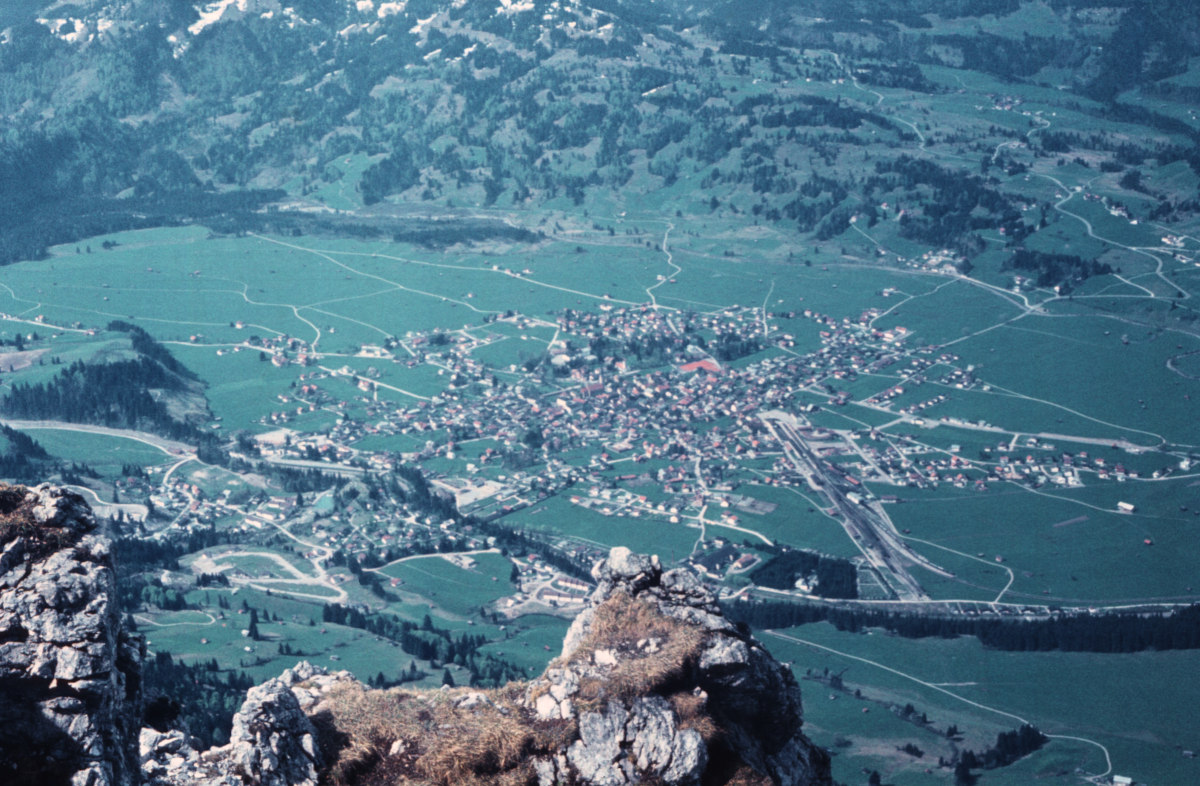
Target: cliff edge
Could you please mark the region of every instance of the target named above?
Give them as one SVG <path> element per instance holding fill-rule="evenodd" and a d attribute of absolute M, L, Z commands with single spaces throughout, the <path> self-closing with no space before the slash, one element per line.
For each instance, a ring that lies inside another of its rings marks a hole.
<path fill-rule="evenodd" d="M 92 513 L 82 498 L 63 489 L 43 484 L 33 488 L 0 485 L 0 782 L 22 786 L 130 786 L 139 782 L 138 740 L 141 711 L 140 666 L 145 644 L 124 630 L 116 603 L 115 576 L 107 539 L 98 534 Z"/>
<path fill-rule="evenodd" d="M 747 633 L 722 617 L 713 594 L 688 570 L 663 571 L 657 559 L 617 548 L 592 571 L 599 585 L 567 633 L 562 652 L 536 680 L 489 691 L 465 689 L 424 692 L 370 690 L 345 681 L 318 698 L 309 710 L 331 782 L 364 784 L 461 783 L 614 786 L 637 783 L 826 786 L 831 783 L 828 754 L 803 737 L 800 689 L 792 674 Z"/>
<path fill-rule="evenodd" d="M 409 783 L 616 786 L 639 783 L 830 786 L 829 756 L 803 736 L 800 689 L 792 674 L 744 630 L 723 618 L 713 594 L 688 570 L 663 571 L 657 559 L 616 548 L 592 570 L 598 586 L 566 635 L 562 652 L 537 679 L 496 689 L 371 690 L 346 672 L 332 673 L 303 662 L 248 692 L 227 745 L 198 753 L 184 732 L 141 728 L 140 667 L 145 645 L 121 626 L 108 541 L 98 534 L 86 502 L 64 489 L 43 485 L 32 489 L 0 486 L 0 782 L 22 786 L 313 786 L 324 784 L 375 786 Z"/>

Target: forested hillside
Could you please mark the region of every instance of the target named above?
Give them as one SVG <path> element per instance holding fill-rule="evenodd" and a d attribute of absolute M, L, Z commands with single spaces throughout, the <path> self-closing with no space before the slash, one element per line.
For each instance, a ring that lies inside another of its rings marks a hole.
<path fill-rule="evenodd" d="M 47 381 L 35 383 L 15 383 L 0 401 L 0 410 L 10 417 L 38 420 L 57 420 L 130 429 L 140 429 L 191 442 L 208 437 L 197 427 L 205 418 L 201 384 L 194 375 L 142 329 L 120 321 L 113 321 L 108 329 L 129 335 L 131 347 L 127 353 L 116 352 L 89 362 L 77 361 L 65 367 Z M 177 413 L 180 403 L 185 401 L 193 408 L 200 407 L 193 415 L 182 417 Z"/>
<path fill-rule="evenodd" d="M 862 211 L 877 221 L 877 204 L 939 198 L 923 215 L 909 208 L 905 236 L 971 254 L 979 251 L 978 227 L 1003 225 L 1015 243 L 1030 229 L 989 180 L 894 157 L 888 150 L 925 143 L 921 128 L 891 118 L 871 93 L 871 86 L 938 92 L 922 68 L 951 66 L 1079 92 L 1081 110 L 1111 116 L 1124 89 L 1181 73 L 1200 46 L 1200 27 L 1184 3 L 1050 3 L 1054 24 L 1031 36 L 1024 4 L 929 0 L 898 3 L 766 2 L 746 13 L 745 3 L 603 3 L 448 4 L 434 0 L 381 4 L 302 0 L 285 7 L 267 0 L 236 6 L 141 1 L 117 6 L 97 2 L 50 11 L 38 21 L 11 10 L 0 51 L 0 108 L 6 127 L 0 155 L 0 188 L 1 261 L 38 256 L 47 246 L 114 229 L 235 217 L 281 195 L 357 208 L 392 200 L 449 208 L 585 203 L 605 194 L 657 193 L 666 211 L 738 211 L 818 241 L 833 239 Z M 1135 156 L 1199 167 L 1191 129 L 1150 116 L 1180 141 L 1146 140 Z M 822 96 L 815 86 L 848 79 L 860 86 L 861 102 Z M 1020 137 L 1011 130 L 995 128 L 979 150 Z"/>

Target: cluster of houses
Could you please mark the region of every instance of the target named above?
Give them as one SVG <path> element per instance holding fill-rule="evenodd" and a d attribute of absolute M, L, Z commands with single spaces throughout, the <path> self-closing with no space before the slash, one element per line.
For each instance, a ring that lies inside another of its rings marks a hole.
<path fill-rule="evenodd" d="M 362 390 L 363 374 L 345 369 L 306 369 L 265 425 L 323 410 L 338 416 L 318 433 L 280 429 L 258 436 L 258 459 L 350 471 L 387 473 L 411 462 L 421 464 L 434 492 L 481 520 L 500 518 L 562 492 L 575 504 L 604 515 L 646 517 L 671 525 L 693 520 L 704 507 L 710 521 L 738 526 L 737 511 L 761 514 L 747 485 L 810 485 L 794 467 L 759 416 L 768 409 L 805 410 L 848 403 L 852 395 L 840 388 L 863 374 L 886 373 L 898 382 L 860 402 L 876 409 L 910 414 L 943 404 L 953 390 L 975 387 L 974 369 L 932 346 L 911 346 L 911 332 L 900 326 L 876 326 L 885 313 L 874 308 L 841 320 L 812 310 L 769 315 L 760 309 L 730 309 L 704 314 L 604 304 L 598 312 L 562 311 L 550 322 L 512 314 L 503 317 L 521 327 L 554 327 L 557 332 L 544 357 L 521 369 L 495 370 L 471 356 L 474 349 L 504 338 L 492 332 L 480 339 L 468 330 L 410 336 L 363 350 L 380 362 L 436 364 L 450 383 L 435 397 L 403 403 Z M 943 483 L 983 490 L 989 482 L 1016 481 L 1030 485 L 1081 486 L 1085 472 L 1101 480 L 1137 477 L 1137 473 L 1086 452 L 1066 453 L 1047 445 L 1001 443 L 972 457 L 920 434 L 883 433 L 868 426 L 835 431 L 810 424 L 799 431 L 833 480 L 860 499 L 871 496 L 864 482 L 931 488 Z M 379 493 L 352 495 L 311 522 L 312 533 L 324 547 L 384 555 L 420 542 L 446 539 L 457 548 L 478 547 L 483 541 L 449 521 L 409 509 L 401 500 Z M 154 502 L 189 514 L 196 522 L 237 513 L 253 526 L 265 526 L 290 514 L 257 497 L 239 507 L 172 483 Z M 821 347 L 804 355 L 789 349 L 795 340 L 783 328 L 794 319 L 815 323 Z M 717 358 L 713 345 L 772 349 L 738 364 Z M 263 350 L 301 353 L 305 348 L 282 337 L 261 342 Z M 914 388 L 929 383 L 939 392 L 891 411 Z M 643 347 L 654 363 L 639 370 L 634 348 Z M 566 371 L 549 380 L 538 368 L 547 362 Z M 377 449 L 396 436 L 397 450 Z M 918 430 L 926 421 L 909 416 L 908 423 Z"/>

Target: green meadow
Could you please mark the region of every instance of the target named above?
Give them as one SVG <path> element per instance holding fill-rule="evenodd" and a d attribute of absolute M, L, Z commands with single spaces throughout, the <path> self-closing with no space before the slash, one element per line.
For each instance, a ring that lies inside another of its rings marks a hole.
<path fill-rule="evenodd" d="M 665 563 L 673 562 L 691 553 L 692 548 L 700 534 L 699 529 L 682 523 L 672 524 L 662 519 L 646 517 L 641 519 L 605 515 L 572 503 L 564 497 L 554 497 L 505 517 L 505 523 L 513 526 L 550 533 L 605 549 L 621 545 L 643 553 L 657 553 Z"/>
<path fill-rule="evenodd" d="M 158 466 L 177 460 L 160 449 L 131 438 L 56 429 L 27 429 L 26 433 L 33 438 L 54 457 L 67 462 L 85 463 L 104 475 L 120 475 L 122 466 L 131 465 L 145 467 Z"/>
<path fill-rule="evenodd" d="M 762 514 L 740 509 L 730 509 L 739 517 L 738 526 L 762 534 L 776 543 L 849 558 L 860 555 L 839 522 L 822 512 L 826 501 L 806 489 L 783 488 L 758 485 L 738 488 L 739 493 L 776 506 L 772 512 Z M 741 532 L 730 530 L 726 534 L 731 541 L 757 543 L 758 540 Z M 719 528 L 710 529 L 710 534 L 721 533 Z"/>
<path fill-rule="evenodd" d="M 393 590 L 428 599 L 447 614 L 459 617 L 471 617 L 477 615 L 480 608 L 489 606 L 500 598 L 514 594 L 516 590 L 508 580 L 514 563 L 499 554 L 482 553 L 469 556 L 476 562 L 473 568 L 465 569 L 438 555 L 411 558 L 379 569 L 379 573 L 387 579 L 397 579 L 401 582 Z"/>
<path fill-rule="evenodd" d="M 959 345 L 959 354 L 978 363 L 978 378 L 1001 391 L 1028 397 L 1018 405 L 1023 410 L 1027 405 L 1050 404 L 1058 411 L 1054 418 L 1085 417 L 1093 424 L 1085 431 L 1065 431 L 1105 438 L 1120 436 L 1136 443 L 1154 444 L 1161 438 L 1184 443 L 1200 440 L 1191 411 L 1188 381 L 1168 370 L 1166 361 L 1183 351 L 1200 349 L 1200 340 L 1184 335 L 1138 334 L 1099 318 L 1056 319 L 1031 317 L 1002 329 L 983 334 Z M 1005 423 L 999 416 L 986 418 L 1007 428 L 1019 427 L 1023 415 L 1014 423 Z M 1064 434 L 1062 425 L 1049 425 L 1045 430 Z"/>
<path fill-rule="evenodd" d="M 914 706 L 938 730 L 954 723 L 964 735 L 960 746 L 980 750 L 995 742 L 995 733 L 1030 722 L 1049 735 L 1063 735 L 1015 766 L 982 772 L 979 784 L 1025 784 L 1079 768 L 1092 775 L 1106 772 L 1105 749 L 1111 758 L 1114 774 L 1127 774 L 1144 783 L 1189 783 L 1200 777 L 1196 761 L 1179 755 L 1197 746 L 1190 710 L 1200 698 L 1200 689 L 1189 675 L 1198 667 L 1197 655 L 1187 650 L 1121 655 L 1055 652 L 1023 653 L 986 650 L 973 639 L 906 639 L 874 633 L 862 634 L 842 633 L 823 623 L 780 632 L 805 644 L 766 633 L 760 638 L 778 658 L 791 661 L 798 678 L 807 671 L 840 673 L 850 692 L 830 701 L 828 688 L 804 680 L 806 729 L 834 752 L 834 778 L 856 783 L 862 766 L 879 769 L 886 783 L 915 784 L 932 782 L 923 769 L 934 764 L 945 739 L 901 720 L 876 702 Z M 894 748 L 908 741 L 934 754 L 916 762 Z M 853 744 L 840 749 L 834 741 L 853 728 Z M 857 688 L 868 701 L 856 700 L 851 693 Z M 951 772 L 942 770 L 944 782 L 952 782 Z"/>
<path fill-rule="evenodd" d="M 500 638 L 480 648 L 481 653 L 495 655 L 524 668 L 531 674 L 540 673 L 548 661 L 561 652 L 563 640 L 570 621 L 561 617 L 534 614 L 522 616 L 504 625 Z"/>
<path fill-rule="evenodd" d="M 222 669 L 244 670 L 256 680 L 270 679 L 302 659 L 335 671 L 347 669 L 365 680 L 381 672 L 389 679 L 395 679 L 414 660 L 391 643 L 362 630 L 321 622 L 321 607 L 250 589 L 233 592 L 214 589 L 191 592 L 189 601 L 202 603 L 202 610 L 165 614 L 154 612 L 138 613 L 134 618 L 152 651 L 169 651 L 174 659 L 190 662 L 215 658 Z M 248 624 L 248 615 L 238 613 L 242 599 L 259 611 L 259 642 L 242 635 Z M 417 666 L 428 673 L 428 686 L 440 685 L 441 669 L 419 661 Z M 217 609 L 216 599 L 221 592 L 231 601 L 232 610 Z M 289 655 L 279 654 L 280 647 L 285 644 L 294 652 Z M 272 622 L 263 621 L 263 610 L 271 612 Z"/>
<path fill-rule="evenodd" d="M 905 502 L 886 508 L 894 523 L 914 539 L 913 547 L 955 574 L 958 580 L 938 589 L 938 597 L 963 597 L 963 585 L 981 588 L 973 597 L 995 596 L 1009 581 L 1005 567 L 1013 572 L 1013 584 L 1006 594 L 1007 600 L 1080 605 L 1195 599 L 1190 558 L 1198 544 L 1193 515 L 1178 512 L 1179 503 L 1195 497 L 1188 480 L 1135 490 L 1131 483 L 1070 490 L 1051 486 L 1033 491 L 1010 483 L 992 484 L 988 491 L 904 489 L 899 493 Z M 1117 511 L 1116 501 L 1154 499 L 1147 513 L 1126 514 Z M 958 558 L 936 546 L 966 555 Z"/>

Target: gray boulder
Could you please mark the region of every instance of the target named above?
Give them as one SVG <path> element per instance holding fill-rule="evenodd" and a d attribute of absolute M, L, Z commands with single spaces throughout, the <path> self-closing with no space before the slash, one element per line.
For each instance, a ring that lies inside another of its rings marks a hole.
<path fill-rule="evenodd" d="M 316 744 L 316 731 L 290 688 L 283 680 L 273 679 L 250 690 L 241 709 L 234 718 L 230 737 L 229 758 L 236 771 L 254 786 L 315 786 L 320 759 Z"/>
<path fill-rule="evenodd" d="M 358 682 L 346 671 L 332 673 L 303 660 L 277 677 L 249 690 L 245 702 L 234 717 L 229 744 L 197 753 L 183 734 L 175 731 L 162 734 L 149 729 L 143 729 L 141 740 L 143 786 L 316 786 L 322 762 L 315 729 L 308 715 L 328 691 L 338 686 Z"/>

